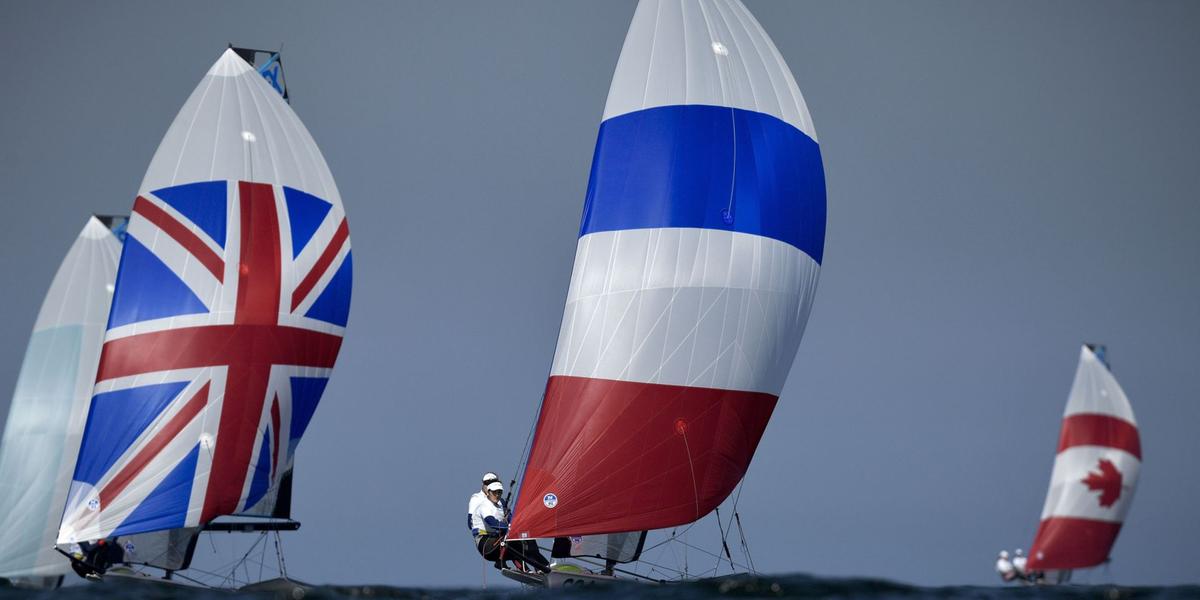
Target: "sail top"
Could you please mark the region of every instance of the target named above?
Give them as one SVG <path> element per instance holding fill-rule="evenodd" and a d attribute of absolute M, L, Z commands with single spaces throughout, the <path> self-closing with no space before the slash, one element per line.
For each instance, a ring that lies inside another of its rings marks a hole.
<path fill-rule="evenodd" d="M 1136 421 L 1130 404 L 1124 392 L 1113 375 L 1098 355 L 1085 344 L 1080 351 L 1079 363 L 1064 412 L 1064 417 L 1080 414 L 1098 414 L 1107 415 L 1136 425 Z"/>
<path fill-rule="evenodd" d="M 726 498 L 745 472 L 790 370 L 811 309 L 823 253 L 826 209 L 823 166 L 807 110 L 784 63 L 759 24 L 737 0 L 642 0 L 635 13 L 618 64 L 597 141 L 558 343 L 509 535 L 534 538 L 604 534 L 668 527 L 700 519 Z"/>
<path fill-rule="evenodd" d="M 139 190 L 142 194 L 184 183 L 223 180 L 264 182 L 300 190 L 340 209 L 342 202 L 330 170 L 311 135 L 295 113 L 274 88 L 232 49 L 227 49 L 210 69 L 188 99 L 166 133 L 147 170 Z"/>
<path fill-rule="evenodd" d="M 790 70 L 766 32 L 745 6 L 734 0 L 702 0 L 695 2 L 681 2 L 677 0 L 644 0 L 638 5 L 614 73 L 602 120 L 654 107 L 677 105 L 704 105 L 734 107 L 775 117 L 793 126 L 815 141 L 817 137 L 806 104 Z"/>
<path fill-rule="evenodd" d="M 227 50 L 201 80 L 167 131 L 148 168 L 129 222 L 87 423 L 58 539 L 62 543 L 203 525 L 224 514 L 274 515 L 277 501 L 286 503 L 295 448 L 305 431 L 328 382 L 347 325 L 352 281 L 352 259 L 348 225 L 336 185 L 314 140 L 281 96 L 232 50 Z"/>
<path fill-rule="evenodd" d="M 1049 488 L 1042 512 L 1040 524 L 1030 551 L 1029 568 L 1035 570 L 1075 569 L 1098 565 L 1107 560 L 1132 502 L 1142 461 L 1140 434 L 1126 395 L 1109 370 L 1091 349 L 1084 345 L 1065 412 Z"/>

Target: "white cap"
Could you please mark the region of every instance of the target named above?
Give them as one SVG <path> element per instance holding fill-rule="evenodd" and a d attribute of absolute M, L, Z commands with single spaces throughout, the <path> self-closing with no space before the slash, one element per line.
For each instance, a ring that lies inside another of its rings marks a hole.
<path fill-rule="evenodd" d="M 495 473 L 487 472 L 482 476 L 482 482 L 486 484 L 491 481 L 499 481 L 499 477 Z"/>
<path fill-rule="evenodd" d="M 1024 554 L 1022 549 L 1019 548 L 1015 550 L 1015 554 L 1018 556 L 1022 556 Z"/>
<path fill-rule="evenodd" d="M 1002 558 L 1008 558 L 1008 553 L 1006 550 L 1002 550 L 1001 552 L 1000 550 L 999 556 Z"/>
<path fill-rule="evenodd" d="M 486 488 L 489 491 L 503 491 L 503 486 L 498 480 L 487 485 Z"/>

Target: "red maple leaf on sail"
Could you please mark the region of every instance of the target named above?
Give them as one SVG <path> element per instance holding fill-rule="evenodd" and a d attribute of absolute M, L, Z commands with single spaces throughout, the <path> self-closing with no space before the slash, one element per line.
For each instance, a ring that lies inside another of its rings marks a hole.
<path fill-rule="evenodd" d="M 1098 499 L 1100 507 L 1111 507 L 1120 497 L 1122 485 L 1122 475 L 1109 459 L 1099 459 L 1098 464 L 1099 472 L 1092 471 L 1081 481 L 1092 491 L 1101 491 Z"/>

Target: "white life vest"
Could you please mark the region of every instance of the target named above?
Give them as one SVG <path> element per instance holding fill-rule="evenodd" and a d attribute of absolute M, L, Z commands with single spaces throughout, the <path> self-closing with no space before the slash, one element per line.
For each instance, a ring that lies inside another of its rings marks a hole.
<path fill-rule="evenodd" d="M 498 533 L 507 529 L 508 524 L 507 511 L 502 499 L 499 505 L 493 503 L 485 497 L 481 502 L 473 503 L 473 509 L 471 513 L 471 524 L 473 533 L 479 532 Z M 493 519 L 496 526 L 489 525 L 487 521 L 489 517 Z"/>
<path fill-rule="evenodd" d="M 1019 574 L 1024 575 L 1027 573 L 1026 569 L 1028 557 L 1021 555 L 1013 558 L 1012 561 L 1012 567 L 1016 569 Z"/>
<path fill-rule="evenodd" d="M 1009 559 L 1001 557 L 997 560 L 995 568 L 998 574 L 999 574 L 1006 580 L 1011 579 L 1015 573 L 1014 565 Z"/>

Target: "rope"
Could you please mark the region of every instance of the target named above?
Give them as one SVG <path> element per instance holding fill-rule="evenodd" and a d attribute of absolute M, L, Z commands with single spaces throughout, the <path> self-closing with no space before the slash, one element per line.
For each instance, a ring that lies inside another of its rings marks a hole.
<path fill-rule="evenodd" d="M 683 439 L 685 446 L 685 450 L 687 454 L 693 487 L 695 507 L 696 519 L 700 518 L 698 490 L 694 470 L 694 466 L 686 435 L 686 428 L 681 428 L 680 433 Z"/>

